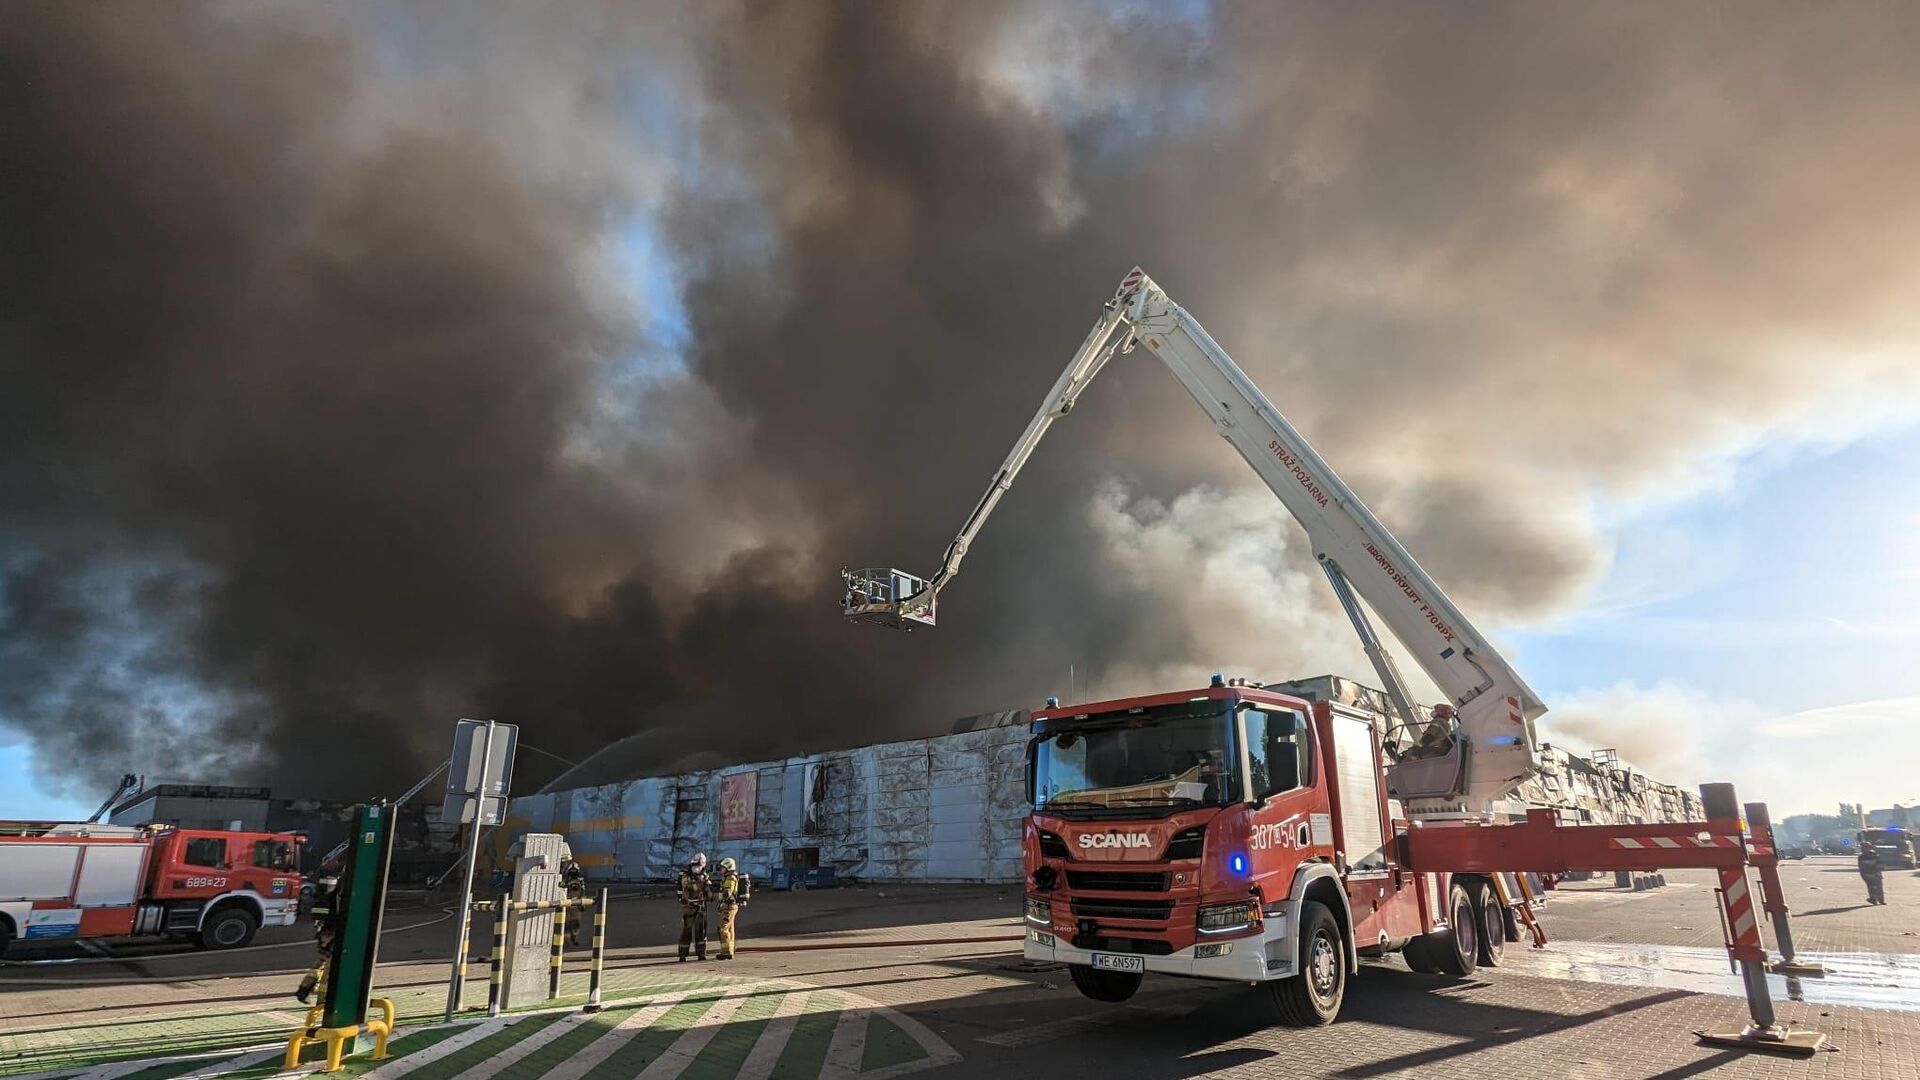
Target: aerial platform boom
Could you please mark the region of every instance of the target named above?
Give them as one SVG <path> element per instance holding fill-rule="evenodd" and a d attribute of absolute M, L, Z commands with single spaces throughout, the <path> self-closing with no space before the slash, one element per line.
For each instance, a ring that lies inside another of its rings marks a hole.
<path fill-rule="evenodd" d="M 1351 620 L 1405 727 L 1419 725 L 1411 695 L 1358 601 L 1364 601 L 1447 698 L 1458 724 L 1448 733 L 1444 724 L 1392 769 L 1389 783 L 1417 816 L 1482 815 L 1535 771 L 1538 759 L 1534 720 L 1546 711 L 1543 703 L 1395 538 L 1196 320 L 1138 267 L 1128 273 L 951 543 L 938 570 L 928 579 L 891 569 L 843 570 L 847 586 L 844 609 L 848 618 L 907 628 L 934 624 L 937 595 L 957 574 L 968 548 L 1055 420 L 1071 410 L 1080 395 L 1111 359 L 1142 344 L 1164 363 L 1213 422 L 1307 532 L 1315 555 Z"/>

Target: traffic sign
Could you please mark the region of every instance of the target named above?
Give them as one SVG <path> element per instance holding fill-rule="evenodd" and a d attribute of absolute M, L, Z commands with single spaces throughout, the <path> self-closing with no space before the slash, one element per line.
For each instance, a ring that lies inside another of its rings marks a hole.
<path fill-rule="evenodd" d="M 475 819 L 477 807 L 481 825 L 499 825 L 504 819 L 517 740 L 517 726 L 469 719 L 457 721 L 442 813 L 443 824 L 471 824 Z"/>

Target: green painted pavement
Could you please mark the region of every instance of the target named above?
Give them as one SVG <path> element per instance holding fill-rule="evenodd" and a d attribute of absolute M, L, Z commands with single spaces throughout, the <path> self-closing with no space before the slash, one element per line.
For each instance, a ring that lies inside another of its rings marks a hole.
<path fill-rule="evenodd" d="M 733 1080 L 746 1072 L 755 1080 L 813 1080 L 827 1072 L 844 1077 L 854 1070 L 890 1077 L 959 1060 L 952 1049 L 908 1018 L 857 995 L 795 983 L 707 976 L 657 978 L 644 996 L 619 1000 L 591 1017 L 572 1010 L 552 1010 L 401 1030 L 384 1062 L 349 1056 L 340 1077 L 356 1077 L 380 1068 L 379 1080 L 450 1080 L 479 1071 L 494 1080 L 539 1080 L 552 1074 L 586 1080 L 668 1080 Z M 121 1064 L 100 1070 L 118 1080 L 170 1080 L 190 1074 L 232 1080 L 262 1080 L 279 1072 L 278 1057 L 222 1072 L 220 1056 L 206 1054 L 163 1061 L 130 1072 Z M 255 1060 L 257 1049 L 224 1059 L 238 1065 Z M 62 1080 L 95 1080 L 85 1071 Z"/>

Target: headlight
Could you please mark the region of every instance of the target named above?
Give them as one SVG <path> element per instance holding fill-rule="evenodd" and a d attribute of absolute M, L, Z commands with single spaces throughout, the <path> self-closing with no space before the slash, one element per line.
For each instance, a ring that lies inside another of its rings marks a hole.
<path fill-rule="evenodd" d="M 1244 930 L 1252 926 L 1258 915 L 1257 901 L 1248 900 L 1225 904 L 1199 907 L 1197 918 L 1197 929 L 1204 934 L 1218 934 Z"/>
<path fill-rule="evenodd" d="M 1025 901 L 1025 916 L 1028 921 L 1043 926 L 1051 926 L 1051 910 L 1049 902 L 1045 900 L 1028 897 Z"/>

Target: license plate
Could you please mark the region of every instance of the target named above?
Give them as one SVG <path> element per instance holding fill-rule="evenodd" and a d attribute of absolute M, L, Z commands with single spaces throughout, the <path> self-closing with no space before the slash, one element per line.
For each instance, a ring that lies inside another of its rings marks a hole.
<path fill-rule="evenodd" d="M 1144 972 L 1144 958 L 1139 956 L 1115 955 L 1095 953 L 1091 959 L 1091 966 L 1098 969 L 1128 972 Z"/>

